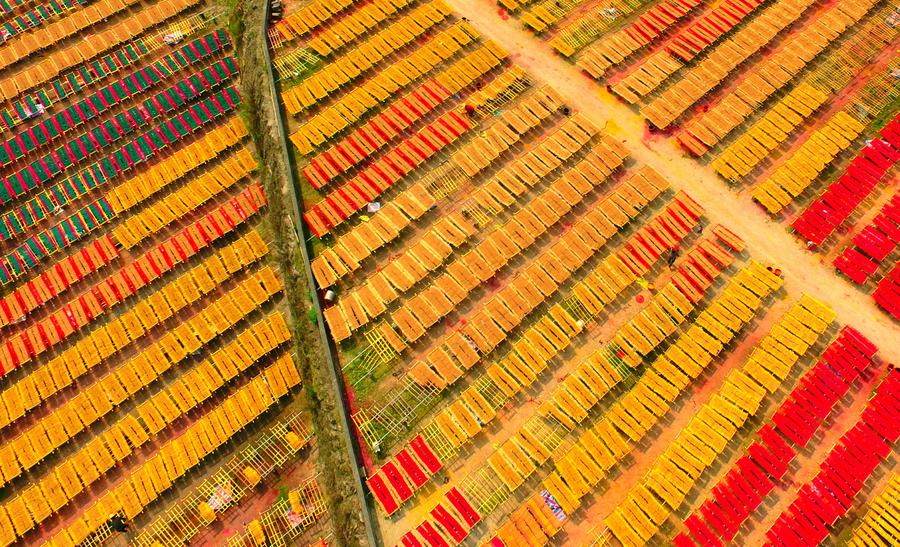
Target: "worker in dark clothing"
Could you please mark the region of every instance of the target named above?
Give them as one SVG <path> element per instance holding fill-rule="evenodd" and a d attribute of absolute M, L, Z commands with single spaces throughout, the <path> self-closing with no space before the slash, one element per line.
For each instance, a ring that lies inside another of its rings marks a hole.
<path fill-rule="evenodd" d="M 117 513 L 110 517 L 109 525 L 111 529 L 117 532 L 128 532 L 128 524 L 124 517 L 121 514 Z"/>
<path fill-rule="evenodd" d="M 672 268 L 679 255 L 680 251 L 678 245 L 671 247 L 667 260 L 668 268 Z"/>

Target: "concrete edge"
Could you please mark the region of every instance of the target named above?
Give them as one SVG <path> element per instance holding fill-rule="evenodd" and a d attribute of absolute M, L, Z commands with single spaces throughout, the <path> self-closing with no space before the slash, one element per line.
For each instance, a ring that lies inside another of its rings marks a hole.
<path fill-rule="evenodd" d="M 313 300 L 317 315 L 317 324 L 320 338 L 324 348 L 332 379 L 332 387 L 340 399 L 339 412 L 346 444 L 353 463 L 353 478 L 362 510 L 362 518 L 369 543 L 373 547 L 382 544 L 376 534 L 376 528 L 373 521 L 372 508 L 367 497 L 360 472 L 361 464 L 361 452 L 356 437 L 352 434 L 353 426 L 348 413 L 349 405 L 343 385 L 342 375 L 335 357 L 335 347 L 326 331 L 321 303 L 317 296 Z M 316 291 L 316 285 L 310 263 L 310 248 L 307 242 L 307 232 L 302 218 L 303 212 L 303 205 L 297 194 L 299 186 L 293 169 L 288 146 L 288 133 L 282 118 L 284 114 L 281 103 L 278 99 L 278 87 L 274 78 L 271 55 L 268 42 L 267 26 L 271 4 L 265 0 L 265 7 L 261 11 L 263 15 L 261 37 L 263 42 L 262 47 L 266 64 L 264 68 L 267 78 L 280 141 L 284 164 L 287 171 L 285 175 L 290 185 L 290 196 L 295 234 L 299 241 L 308 284 L 311 290 Z M 295 320 L 299 320 L 295 313 Z"/>

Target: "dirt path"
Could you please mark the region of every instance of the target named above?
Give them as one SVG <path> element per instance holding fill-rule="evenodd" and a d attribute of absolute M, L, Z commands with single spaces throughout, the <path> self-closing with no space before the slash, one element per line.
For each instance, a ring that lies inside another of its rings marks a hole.
<path fill-rule="evenodd" d="M 447 0 L 448 4 L 465 17 L 486 37 L 494 40 L 510 52 L 513 61 L 556 88 L 576 109 L 585 113 L 599 123 L 610 122 L 610 133 L 624 140 L 638 162 L 654 167 L 670 179 L 675 189 L 683 189 L 706 207 L 706 216 L 712 223 L 723 223 L 745 240 L 753 257 L 759 260 L 774 263 L 784 271 L 785 287 L 793 297 L 805 292 L 825 301 L 836 310 L 841 323 L 853 325 L 879 346 L 882 358 L 891 362 L 900 361 L 900 345 L 895 343 L 898 331 L 897 325 L 877 307 L 872 299 L 835 274 L 833 267 L 818 256 L 802 248 L 795 238 L 751 201 L 749 193 L 734 191 L 718 178 L 712 170 L 686 157 L 671 137 L 650 136 L 641 117 L 629 107 L 618 101 L 574 66 L 555 54 L 547 44 L 524 29 L 513 19 L 503 21 L 493 0 Z"/>

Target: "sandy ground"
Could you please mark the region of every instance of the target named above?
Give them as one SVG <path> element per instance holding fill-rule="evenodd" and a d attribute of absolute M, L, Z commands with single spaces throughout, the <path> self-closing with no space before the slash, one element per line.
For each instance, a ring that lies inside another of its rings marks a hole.
<path fill-rule="evenodd" d="M 610 133 L 622 139 L 639 162 L 653 167 L 668 177 L 675 188 L 685 190 L 706 208 L 706 215 L 712 222 L 725 224 L 746 241 L 751 255 L 759 260 L 776 263 L 784 272 L 786 290 L 793 296 L 805 292 L 824 300 L 838 312 L 839 320 L 856 327 L 880 347 L 882 358 L 895 363 L 900 357 L 900 346 L 893 342 L 898 333 L 896 324 L 877 308 L 873 300 L 855 289 L 851 283 L 836 276 L 830 264 L 822 262 L 819 256 L 805 250 L 782 225 L 774 221 L 743 192 L 735 192 L 719 179 L 711 169 L 688 158 L 673 139 L 658 135 L 649 137 L 641 117 L 593 82 L 579 70 L 554 53 L 547 44 L 511 21 L 504 21 L 491 0 L 447 0 L 448 4 L 465 17 L 482 33 L 510 51 L 512 60 L 550 84 L 572 105 L 599 123 L 609 122 Z"/>
<path fill-rule="evenodd" d="M 742 364 L 755 344 L 803 292 L 825 301 L 838 312 L 837 323 L 853 325 L 879 346 L 882 362 L 898 362 L 897 325 L 876 307 L 873 300 L 848 281 L 836 275 L 831 264 L 832 254 L 815 254 L 804 249 L 779 221 L 771 218 L 750 200 L 748 193 L 733 190 L 706 167 L 687 157 L 670 136 L 649 134 L 640 116 L 555 53 L 545 42 L 523 29 L 515 19 L 504 15 L 492 0 L 445 0 L 462 16 L 467 18 L 487 38 L 493 39 L 510 52 L 512 61 L 558 90 L 574 109 L 607 126 L 608 132 L 624 141 L 638 164 L 652 165 L 672 182 L 674 189 L 684 190 L 705 208 L 707 221 L 726 225 L 747 242 L 749 255 L 759 261 L 773 263 L 784 271 L 785 287 L 731 348 L 726 357 L 699 380 L 665 420 L 630 454 L 608 482 L 600 486 L 558 538 L 560 544 L 580 544 L 591 538 L 604 519 L 693 416 L 696 410 L 715 392 L 733 368 Z M 484 466 L 486 457 L 536 412 L 536 403 L 553 390 L 559 381 L 609 334 L 639 310 L 634 299 L 636 290 L 614 306 L 601 325 L 581 338 L 579 346 L 566 354 L 552 371 L 501 411 L 503 415 L 447 466 L 447 484 L 440 480 L 428 486 L 410 507 L 403 508 L 393 519 L 381 523 L 384 545 L 392 545 L 408 530 L 420 522 L 448 488 Z M 761 516 L 754 516 L 754 526 L 739 539 L 742 545 L 760 544 L 767 529 L 782 510 L 793 501 L 797 488 L 812 477 L 836 439 L 855 423 L 875 382 L 874 373 L 859 383 L 829 419 L 827 430 L 810 443 L 810 448 L 799 455 L 783 486 L 771 494 Z M 670 522 L 679 521 L 705 500 L 706 492 L 742 453 L 743 444 L 727 452 L 696 494 Z M 511 507 L 509 503 L 500 507 L 479 530 L 487 534 Z M 758 418 L 763 424 L 787 393 L 785 389 L 774 397 Z M 883 480 L 878 478 L 859 498 L 867 499 Z M 798 378 L 812 360 L 807 358 L 792 379 Z M 529 482 L 517 494 L 534 491 Z M 755 428 L 745 428 L 745 442 Z"/>

